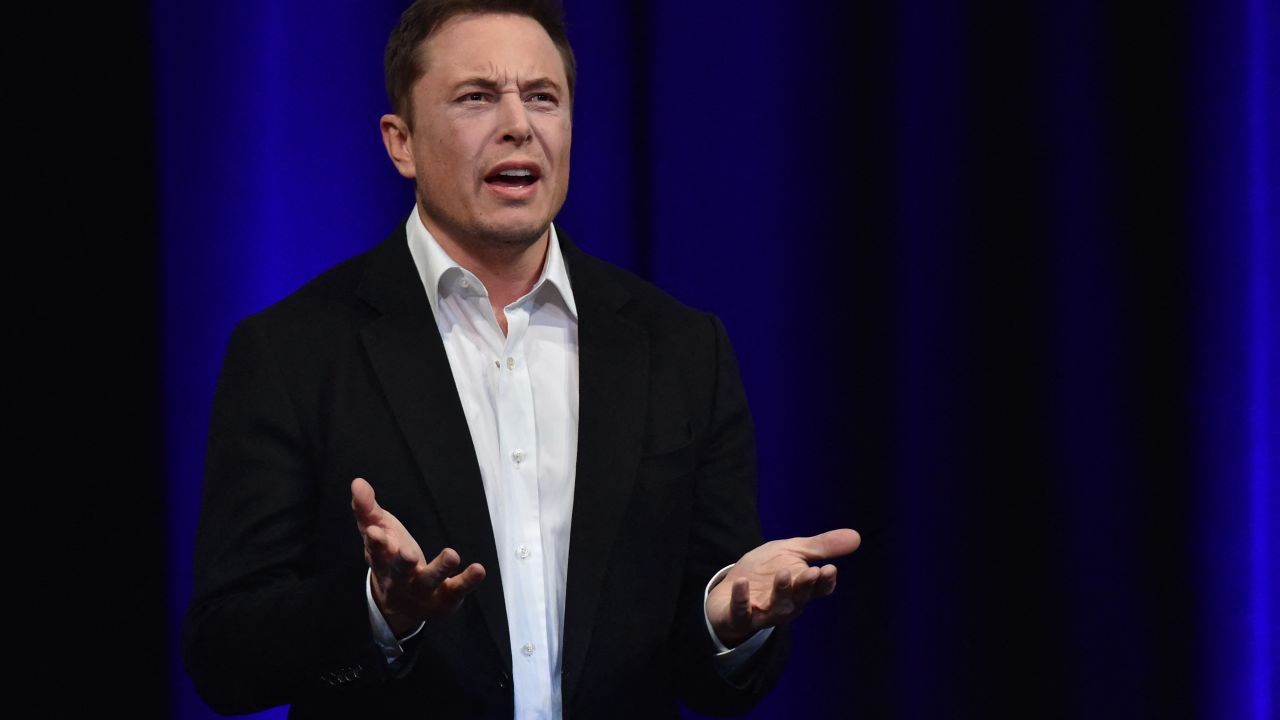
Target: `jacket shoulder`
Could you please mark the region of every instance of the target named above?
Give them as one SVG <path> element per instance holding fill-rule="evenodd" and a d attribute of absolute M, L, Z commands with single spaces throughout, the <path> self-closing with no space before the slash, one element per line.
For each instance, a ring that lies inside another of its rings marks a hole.
<path fill-rule="evenodd" d="M 312 323 L 322 318 L 337 320 L 346 317 L 364 317 L 367 312 L 367 306 L 358 296 L 357 290 L 365 274 L 371 249 L 359 254 L 332 267 L 303 285 L 285 297 L 266 308 L 245 318 L 242 322 L 269 328 L 280 329 L 301 323 Z"/>
<path fill-rule="evenodd" d="M 628 270 L 575 249 L 572 253 L 574 261 L 570 269 L 572 282 L 574 270 L 592 276 L 593 282 L 615 288 L 625 299 L 618 310 L 620 314 L 643 327 L 652 335 L 660 337 L 695 329 L 702 331 L 709 327 L 710 314 L 687 305 L 656 285 Z"/>

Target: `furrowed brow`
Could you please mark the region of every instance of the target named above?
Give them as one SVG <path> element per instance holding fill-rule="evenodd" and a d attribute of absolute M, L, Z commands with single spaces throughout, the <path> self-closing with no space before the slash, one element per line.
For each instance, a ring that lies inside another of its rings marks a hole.
<path fill-rule="evenodd" d="M 454 87 L 454 93 L 458 92 L 466 88 L 477 88 L 496 92 L 501 89 L 500 83 L 492 77 L 475 76 L 463 80 L 457 83 Z"/>
<path fill-rule="evenodd" d="M 534 91 L 552 90 L 557 93 L 562 93 L 562 90 L 556 82 L 547 77 L 540 77 L 531 80 L 523 85 L 522 90 L 527 92 Z"/>
<path fill-rule="evenodd" d="M 503 90 L 503 83 L 496 78 L 483 76 L 474 76 L 462 80 L 455 84 L 453 91 L 454 95 L 466 89 L 473 88 L 498 93 Z M 563 94 L 563 90 L 558 83 L 548 77 L 537 77 L 523 84 L 520 89 L 521 92 L 553 91 L 558 94 Z"/>

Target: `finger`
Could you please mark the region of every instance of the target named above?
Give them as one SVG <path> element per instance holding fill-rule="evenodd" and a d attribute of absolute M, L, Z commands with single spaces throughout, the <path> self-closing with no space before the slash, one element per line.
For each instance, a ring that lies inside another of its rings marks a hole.
<path fill-rule="evenodd" d="M 366 549 L 382 563 L 394 563 L 402 560 L 403 548 L 394 535 L 378 525 L 371 525 L 365 530 Z"/>
<path fill-rule="evenodd" d="M 793 590 L 799 589 L 803 587 L 812 587 L 818 580 L 821 576 L 821 568 L 811 566 L 805 569 L 793 580 L 792 585 Z"/>
<path fill-rule="evenodd" d="M 801 611 L 812 595 L 816 584 L 821 576 L 821 570 L 811 566 L 801 573 L 792 583 L 789 589 L 790 606 L 789 611 L 793 616 Z"/>
<path fill-rule="evenodd" d="M 456 576 L 445 579 L 432 593 L 431 601 L 437 611 L 451 612 L 459 608 L 469 593 L 476 588 L 485 575 L 484 570 L 479 564 L 474 563 Z"/>
<path fill-rule="evenodd" d="M 817 597 L 824 597 L 830 595 L 835 590 L 838 573 L 837 568 L 833 565 L 829 565 L 822 566 L 820 575 L 814 587 L 813 595 Z"/>
<path fill-rule="evenodd" d="M 791 584 L 791 576 L 789 571 L 784 569 L 777 572 L 774 577 L 769 598 L 766 605 L 763 609 L 770 613 L 775 612 L 779 605 L 787 601 Z"/>
<path fill-rule="evenodd" d="M 408 534 L 406 529 L 403 537 L 402 556 L 411 561 L 416 565 L 426 565 L 426 556 L 413 536 Z"/>
<path fill-rule="evenodd" d="M 384 575 L 388 570 L 391 556 L 387 548 L 388 538 L 386 533 L 381 527 L 374 525 L 364 529 L 363 533 L 365 548 L 366 559 L 376 575 Z"/>
<path fill-rule="evenodd" d="M 460 600 L 475 590 L 486 577 L 486 570 L 478 563 L 472 563 L 459 574 L 445 579 L 441 586 L 448 594 Z"/>
<path fill-rule="evenodd" d="M 424 589 L 431 591 L 440 586 L 453 572 L 460 564 L 460 558 L 457 552 L 450 548 L 445 548 L 434 558 L 424 566 L 416 569 L 415 584 L 420 586 Z"/>
<path fill-rule="evenodd" d="M 793 579 L 789 589 L 792 594 L 802 593 L 807 593 L 811 591 L 816 583 L 821 577 L 821 570 L 816 567 L 808 567 L 802 571 Z"/>
<path fill-rule="evenodd" d="M 372 525 L 365 529 L 366 547 L 366 557 L 376 576 L 387 578 L 411 575 L 421 558 L 413 556 L 411 549 L 396 541 L 395 537 L 380 526 Z"/>
<path fill-rule="evenodd" d="M 365 543 L 365 561 L 373 569 L 375 574 L 378 573 L 378 567 L 384 552 L 380 542 L 384 540 L 379 534 L 371 533 L 366 529 L 361 534 L 361 538 Z"/>
<path fill-rule="evenodd" d="M 364 478 L 355 478 L 351 484 L 352 502 L 352 510 L 358 525 L 363 533 L 366 526 L 377 523 L 383 511 L 377 503 L 375 497 L 375 493 L 371 485 Z"/>
<path fill-rule="evenodd" d="M 729 590 L 729 622 L 738 627 L 751 627 L 751 582 L 745 578 L 739 578 L 733 581 L 733 586 Z"/>
<path fill-rule="evenodd" d="M 837 529 L 809 537 L 794 538 L 786 542 L 809 562 L 840 557 L 850 554 L 860 546 L 860 536 L 856 531 L 849 529 Z"/>

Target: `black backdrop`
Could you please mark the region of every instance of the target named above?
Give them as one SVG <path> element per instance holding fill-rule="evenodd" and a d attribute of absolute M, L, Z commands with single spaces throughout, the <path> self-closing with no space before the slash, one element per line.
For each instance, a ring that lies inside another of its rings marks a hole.
<path fill-rule="evenodd" d="M 84 7 L 25 4 L 10 10 L 6 113 L 9 185 L 6 284 L 10 369 L 6 374 L 12 427 L 6 453 L 17 460 L 10 476 L 10 545 L 18 563 L 8 574 L 9 660 L 19 671 L 7 681 L 12 699 L 36 714 L 90 716 L 112 709 L 159 717 L 169 714 L 162 417 L 159 284 L 157 265 L 148 12 L 144 3 Z"/>

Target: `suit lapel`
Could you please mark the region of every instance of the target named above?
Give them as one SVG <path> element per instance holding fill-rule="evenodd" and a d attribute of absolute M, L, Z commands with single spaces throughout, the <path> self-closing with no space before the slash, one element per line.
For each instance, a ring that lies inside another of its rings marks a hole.
<path fill-rule="evenodd" d="M 614 542 L 630 498 L 640 455 L 648 389 L 648 333 L 618 312 L 629 296 L 609 278 L 597 262 L 578 251 L 560 234 L 579 313 L 579 434 L 564 623 L 562 702 L 569 707 L 585 661 Z"/>
<path fill-rule="evenodd" d="M 630 296 L 611 279 L 601 263 L 579 252 L 560 231 L 579 316 L 579 435 L 562 651 L 564 678 L 561 695 L 567 708 L 579 681 L 586 657 L 615 538 L 630 499 L 641 450 L 648 391 L 648 333 L 618 312 Z M 492 527 L 467 422 L 452 380 L 452 373 L 402 228 L 371 252 L 366 272 L 357 293 L 382 314 L 361 331 L 361 340 L 438 511 L 448 537 L 466 562 L 480 562 L 490 572 L 474 596 L 506 668 L 511 667 L 508 627 Z"/>
<path fill-rule="evenodd" d="M 478 562 L 487 569 L 487 578 L 471 596 L 480 608 L 506 669 L 511 666 L 508 630 L 494 538 L 474 448 L 445 351 L 401 226 L 399 230 L 371 252 L 366 272 L 357 293 L 383 314 L 361 330 L 361 341 L 435 505 L 449 541 L 466 563 Z"/>

